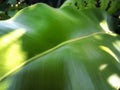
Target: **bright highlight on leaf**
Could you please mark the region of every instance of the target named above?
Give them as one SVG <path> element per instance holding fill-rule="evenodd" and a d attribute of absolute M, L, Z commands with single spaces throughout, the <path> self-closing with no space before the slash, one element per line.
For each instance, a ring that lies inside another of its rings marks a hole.
<path fill-rule="evenodd" d="M 120 52 L 120 40 L 118 40 L 114 42 L 113 41 L 113 45 L 116 49 L 117 50 Z"/>
<path fill-rule="evenodd" d="M 2 77 L 4 77 L 5 74 L 9 72 L 8 71 L 13 69 L 23 62 L 25 59 L 26 61 L 26 53 L 23 51 L 21 46 L 22 44 L 21 40 L 19 40 L 25 33 L 26 31 L 23 29 L 19 29 L 15 30 L 11 32 L 7 33 L 7 34 L 0 37 L 0 58 L 1 62 L 0 63 L 2 66 L 0 66 L 1 71 L 0 74 L 0 81 Z"/>
<path fill-rule="evenodd" d="M 107 23 L 104 19 L 101 23 L 100 21 L 100 25 L 103 29 L 104 30 L 108 33 L 111 32 L 108 27 Z"/>
<path fill-rule="evenodd" d="M 116 74 L 111 74 L 113 75 L 109 76 L 108 80 L 109 84 L 110 84 L 116 89 L 120 87 L 120 76 Z"/>
<path fill-rule="evenodd" d="M 109 54 L 113 57 L 114 57 L 116 61 L 120 63 L 119 59 L 113 51 L 109 48 L 105 46 L 100 46 L 100 48 Z"/>
<path fill-rule="evenodd" d="M 15 67 L 25 60 L 26 60 L 26 53 L 22 51 L 21 42 L 17 42 L 14 44 L 10 45 L 10 46 L 7 50 L 5 56 L 6 57 L 5 60 L 6 58 L 5 64 L 6 66 L 5 67 L 8 71 L 10 68 L 14 68 Z"/>
<path fill-rule="evenodd" d="M 108 64 L 102 64 L 99 68 L 100 71 L 102 71 L 107 68 Z"/>
<path fill-rule="evenodd" d="M 22 35 L 26 32 L 25 31 L 24 29 L 18 29 L 16 30 L 11 32 L 1 37 L 0 38 L 0 49 L 2 49 L 6 47 L 17 40 L 22 36 L 24 36 Z"/>

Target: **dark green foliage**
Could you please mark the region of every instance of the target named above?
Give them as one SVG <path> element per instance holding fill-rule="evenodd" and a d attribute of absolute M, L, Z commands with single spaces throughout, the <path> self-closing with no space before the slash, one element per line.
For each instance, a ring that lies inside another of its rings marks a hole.
<path fill-rule="evenodd" d="M 53 7 L 57 7 L 56 8 L 60 6 L 65 0 L 1 0 L 0 3 L 0 20 L 4 20 L 9 18 L 16 14 L 19 10 L 27 6 L 37 3 L 45 3 Z"/>

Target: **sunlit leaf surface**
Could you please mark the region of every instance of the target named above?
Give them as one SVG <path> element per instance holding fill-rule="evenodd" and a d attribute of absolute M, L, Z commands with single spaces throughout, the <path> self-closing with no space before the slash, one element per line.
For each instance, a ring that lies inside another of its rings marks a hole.
<path fill-rule="evenodd" d="M 37 4 L 29 7 L 25 8 L 17 13 L 14 17 L 8 20 L 4 21 L 0 21 L 0 90 L 114 90 L 120 87 L 120 48 L 119 50 L 120 44 L 120 36 L 110 31 L 107 25 L 107 16 L 109 16 L 107 13 L 99 9 L 87 9 L 79 11 L 79 10 L 66 4 L 59 9 L 55 9 L 44 4 Z"/>

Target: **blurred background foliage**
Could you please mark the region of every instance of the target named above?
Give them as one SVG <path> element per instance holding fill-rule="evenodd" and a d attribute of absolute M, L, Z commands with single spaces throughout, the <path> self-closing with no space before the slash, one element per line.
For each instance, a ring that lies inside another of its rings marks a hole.
<path fill-rule="evenodd" d="M 0 20 L 4 20 L 10 18 L 11 17 L 21 9 L 27 6 L 37 3 L 45 3 L 51 6 L 56 8 L 60 6 L 65 0 L 0 0 Z"/>

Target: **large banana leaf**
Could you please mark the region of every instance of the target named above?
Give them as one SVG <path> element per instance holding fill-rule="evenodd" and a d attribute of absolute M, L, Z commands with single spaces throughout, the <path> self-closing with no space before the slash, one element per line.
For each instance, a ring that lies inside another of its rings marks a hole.
<path fill-rule="evenodd" d="M 111 16 L 101 9 L 89 8 L 81 10 L 75 9 L 77 8 L 70 4 L 68 0 L 61 8 L 57 9 L 50 7 L 45 4 L 38 4 L 25 8 L 17 13 L 15 16 L 8 20 L 4 21 L 0 21 L 0 36 L 1 34 L 0 41 L 0 90 L 90 90 L 114 90 L 120 87 L 120 48 L 119 50 L 120 44 L 120 36 L 110 31 L 107 25 L 107 18 Z"/>

